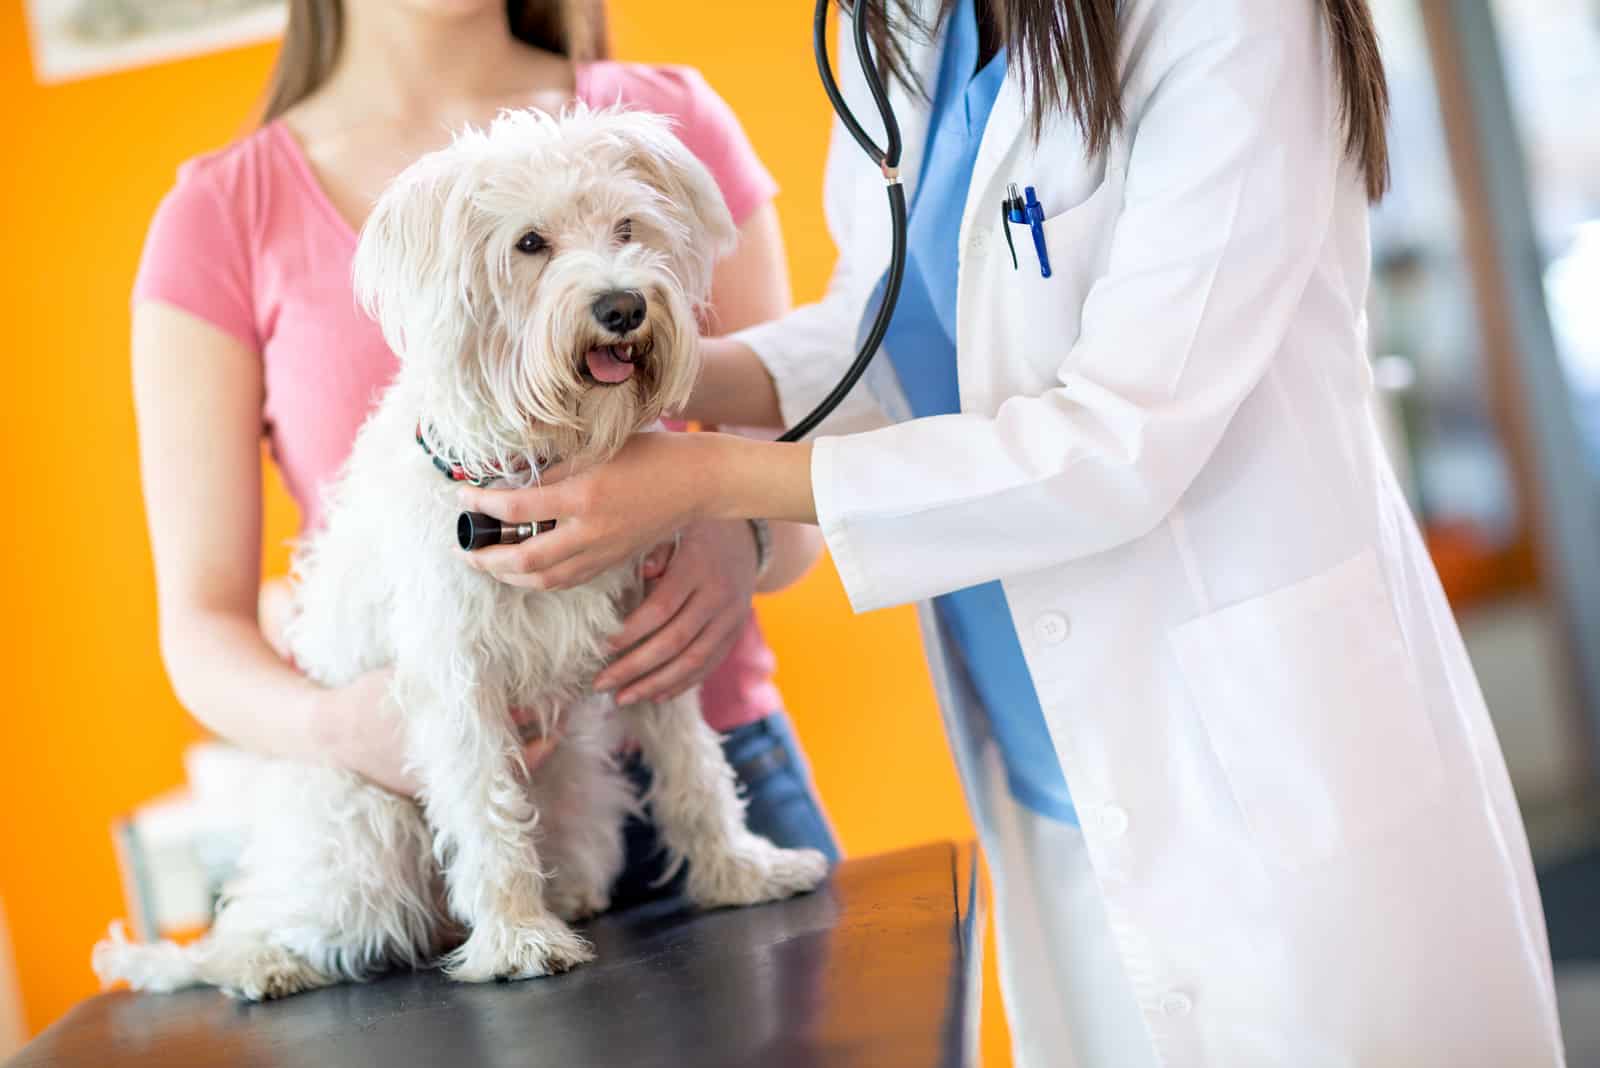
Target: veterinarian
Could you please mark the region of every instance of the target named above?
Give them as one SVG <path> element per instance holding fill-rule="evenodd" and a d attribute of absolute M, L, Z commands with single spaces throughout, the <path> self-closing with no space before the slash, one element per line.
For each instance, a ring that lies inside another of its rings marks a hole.
<path fill-rule="evenodd" d="M 612 464 L 522 492 L 466 492 L 463 504 L 508 520 L 556 519 L 554 531 L 472 557 L 506 581 L 554 588 L 579 581 L 691 522 L 757 516 L 819 524 L 856 610 L 918 602 L 945 723 L 995 880 L 1002 982 L 1019 1064 L 1115 1066 L 1558 1065 L 1563 1061 L 1546 934 L 1525 835 L 1494 733 L 1451 613 L 1373 428 L 1364 310 L 1369 280 L 1368 204 L 1386 188 L 1385 84 L 1366 0 L 914 0 L 891 8 L 910 212 L 909 265 L 899 311 L 868 382 L 812 442 L 791 445 L 710 435 L 640 435 Z M 841 375 L 873 310 L 890 249 L 882 176 L 837 128 L 825 183 L 839 266 L 823 301 L 708 347 L 709 363 L 690 416 L 727 425 L 785 425 L 809 411 Z M 838 64 L 855 114 L 876 116 L 847 43 Z M 1038 208 L 1037 223 L 1001 224 L 1012 186 Z M 938 27 L 930 42 L 906 16 Z"/>
<path fill-rule="evenodd" d="M 259 598 L 263 435 L 307 530 L 320 521 L 322 488 L 338 471 L 396 363 L 377 326 L 358 311 L 349 278 L 357 230 L 386 181 L 417 157 L 448 143 L 452 128 L 488 122 L 502 107 L 560 110 L 576 98 L 600 107 L 618 101 L 675 118 L 681 138 L 711 171 L 739 227 L 739 247 L 715 273 L 710 321 L 726 330 L 773 318 L 789 310 L 788 283 L 771 179 L 728 107 L 695 71 L 606 61 L 603 4 L 558 0 L 295 0 L 260 128 L 185 167 L 152 222 L 134 290 L 133 367 L 145 495 L 157 573 L 163 653 L 175 691 L 189 712 L 220 737 L 253 751 L 343 766 L 402 793 L 414 790 L 382 670 L 339 690 L 314 686 L 274 651 L 288 605 L 286 587 L 270 583 Z M 780 588 L 802 575 L 821 550 L 816 528 L 776 523 L 761 531 L 742 519 L 691 524 L 620 640 L 627 649 L 597 682 L 629 698 L 672 696 L 700 683 L 707 719 L 726 734 L 725 752 L 742 780 L 750 827 L 781 845 L 838 852 L 773 679 L 775 661 L 751 613 L 752 592 Z M 632 821 L 628 829 L 629 864 L 612 898 L 619 904 L 672 893 L 677 884 L 657 885 L 662 863 L 651 825 Z M 530 762 L 546 750 L 533 738 Z"/>

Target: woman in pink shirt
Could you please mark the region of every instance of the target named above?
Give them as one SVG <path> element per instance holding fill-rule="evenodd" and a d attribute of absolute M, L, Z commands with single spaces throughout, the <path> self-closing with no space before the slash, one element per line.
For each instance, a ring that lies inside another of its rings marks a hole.
<path fill-rule="evenodd" d="M 715 175 L 740 230 L 740 245 L 714 277 L 711 328 L 720 333 L 777 317 L 788 308 L 787 273 L 772 198 L 776 188 L 726 105 L 693 70 L 605 62 L 603 5 L 596 0 L 294 0 L 262 127 L 226 148 L 186 163 L 153 220 L 134 290 L 133 363 L 144 486 L 156 566 L 163 654 L 178 698 L 204 725 L 238 745 L 283 757 L 338 763 L 396 791 L 412 793 L 383 669 L 340 689 L 325 689 L 300 676 L 276 651 L 287 596 L 280 583 L 259 587 L 261 524 L 260 439 L 264 436 L 307 529 L 320 521 L 320 492 L 343 463 L 359 428 L 397 366 L 377 327 L 356 309 L 349 274 L 358 230 L 378 191 L 410 161 L 447 143 L 452 129 L 485 122 L 503 107 L 559 110 L 575 100 L 636 107 L 672 116 L 685 143 Z M 750 826 L 781 844 L 837 851 L 772 680 L 774 662 L 750 610 L 751 595 L 792 583 L 816 560 L 821 541 L 810 527 L 775 525 L 764 571 L 753 530 L 740 521 L 690 527 L 618 639 L 619 656 L 596 682 L 624 702 L 668 696 L 701 684 L 705 709 L 748 793 Z M 615 897 L 619 903 L 674 890 L 651 888 L 661 861 L 648 823 L 629 826 L 629 864 Z M 532 739 L 530 762 L 550 743 Z"/>

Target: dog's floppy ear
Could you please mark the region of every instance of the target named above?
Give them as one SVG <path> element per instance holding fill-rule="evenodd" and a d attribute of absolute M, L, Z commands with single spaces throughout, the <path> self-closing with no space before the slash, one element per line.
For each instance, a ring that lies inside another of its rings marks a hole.
<path fill-rule="evenodd" d="M 689 235 L 688 259 L 693 260 L 694 277 L 683 279 L 691 299 L 704 301 L 709 295 L 712 265 L 735 248 L 738 238 L 737 229 L 719 189 L 710 172 L 674 134 L 668 120 L 652 113 L 615 110 L 603 114 L 602 121 L 619 135 L 627 150 L 627 165 L 664 197 L 665 209 Z"/>
<path fill-rule="evenodd" d="M 354 289 L 360 306 L 378 322 L 391 349 L 403 361 L 429 354 L 454 355 L 464 343 L 472 320 L 470 287 L 463 271 L 463 244 L 474 241 L 470 198 L 461 175 L 460 153 L 427 155 L 401 173 L 384 190 L 362 228 L 352 268 Z"/>

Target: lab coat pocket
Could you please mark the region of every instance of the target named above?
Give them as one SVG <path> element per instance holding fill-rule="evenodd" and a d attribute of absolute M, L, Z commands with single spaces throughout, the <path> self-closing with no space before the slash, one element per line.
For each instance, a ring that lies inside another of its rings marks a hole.
<path fill-rule="evenodd" d="M 1376 554 L 1370 550 L 1302 582 L 1184 624 L 1170 634 L 1178 665 L 1248 828 L 1268 863 L 1295 869 L 1335 858 L 1348 847 L 1404 821 L 1439 792 L 1443 769 L 1418 676 L 1393 610 Z"/>
<path fill-rule="evenodd" d="M 1043 220 L 1041 230 L 1051 268 L 1051 276 L 1043 276 L 1031 226 L 1013 224 L 1019 268 L 1034 308 L 1044 308 L 1063 318 L 1052 324 L 1066 345 L 1075 343 L 1081 328 L 1081 308 L 1095 279 L 1104 272 L 1109 245 L 1110 224 L 1119 205 L 1122 186 L 1115 173 L 1110 173 L 1083 202 Z"/>
<path fill-rule="evenodd" d="M 983 380 L 984 388 L 992 387 L 994 406 L 1018 392 L 1036 393 L 1057 386 L 1081 329 L 1083 304 L 1096 278 L 1103 272 L 1112 221 L 1120 201 L 1121 183 L 1108 175 L 1084 201 L 1043 221 L 1040 232 L 1052 270 L 1049 278 L 1043 275 L 1033 230 L 1027 223 L 1008 224 L 1015 255 L 1015 267 L 1009 250 L 1001 246 L 989 259 L 988 286 L 1004 312 L 985 320 L 986 345 L 996 345 L 1011 358 L 1009 389 Z M 978 370 L 963 370 L 964 382 L 979 383 Z M 1014 372 L 1026 367 L 1026 375 L 1018 379 Z M 1003 246 L 1003 234 L 994 235 Z"/>

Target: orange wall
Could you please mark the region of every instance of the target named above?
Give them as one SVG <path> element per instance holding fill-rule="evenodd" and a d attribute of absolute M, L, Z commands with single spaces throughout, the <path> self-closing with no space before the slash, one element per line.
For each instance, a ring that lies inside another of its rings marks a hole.
<path fill-rule="evenodd" d="M 153 584 L 138 486 L 127 358 L 127 296 L 146 222 L 182 158 L 223 143 L 242 129 L 266 77 L 274 49 L 258 47 L 48 88 L 33 84 L 20 3 L 0 6 L 0 138 L 10 157 L 0 169 L 4 248 L 0 253 L 0 389 L 7 415 L 0 428 L 13 499 L 11 520 L 0 526 L 8 601 L 3 648 L 8 697 L 0 726 L 0 896 L 10 916 L 28 1026 L 35 1032 L 94 989 L 88 948 L 123 907 L 107 827 L 114 814 L 180 781 L 180 750 L 199 733 L 170 694 L 158 657 Z M 761 604 L 761 616 L 783 663 L 780 679 L 847 850 L 868 853 L 970 832 L 923 669 L 909 609 L 852 617 L 831 568 L 824 564 L 798 588 Z M 687 19 L 681 6 L 628 0 L 614 4 L 614 36 L 621 56 L 697 64 L 736 108 L 784 190 L 779 201 L 800 299 L 820 293 L 833 257 L 821 218 L 819 180 L 828 117 L 809 54 L 809 5 L 795 3 L 755 34 L 740 0 L 702 0 Z M 268 507 L 269 566 L 281 572 L 295 510 L 276 485 Z"/>

